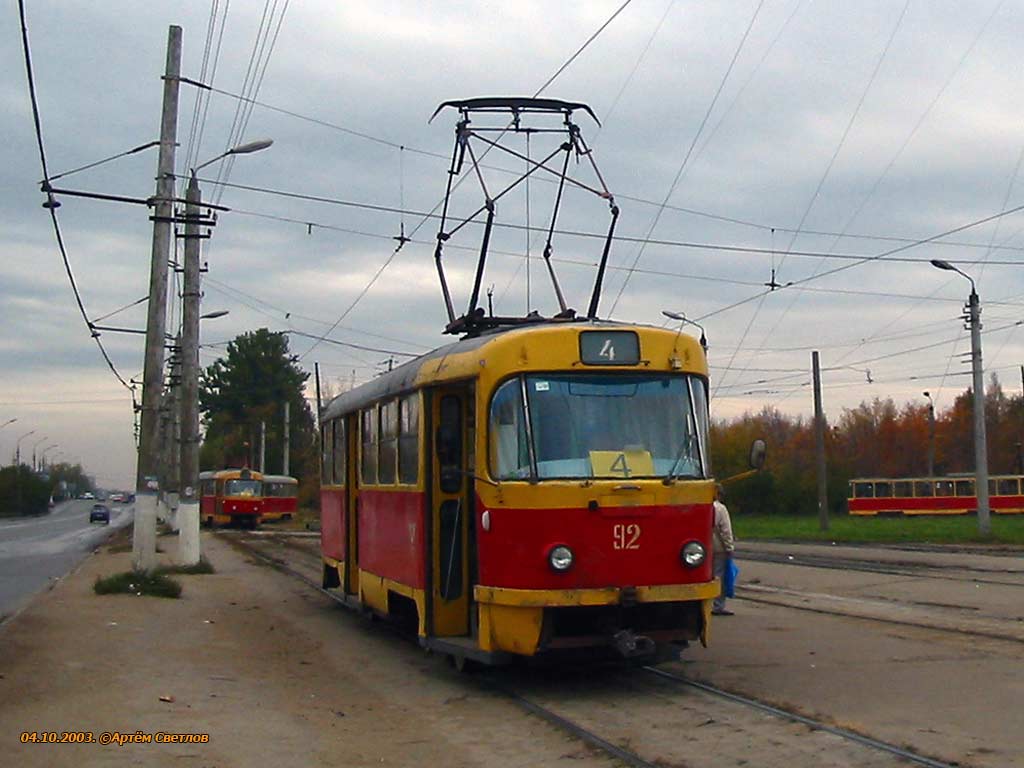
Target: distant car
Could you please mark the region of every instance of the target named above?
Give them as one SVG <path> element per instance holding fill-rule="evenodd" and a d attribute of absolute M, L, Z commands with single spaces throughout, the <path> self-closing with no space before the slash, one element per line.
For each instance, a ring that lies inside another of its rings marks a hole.
<path fill-rule="evenodd" d="M 110 511 L 108 507 L 102 504 L 94 504 L 89 517 L 89 523 L 98 522 L 102 522 L 106 524 L 110 524 Z"/>
<path fill-rule="evenodd" d="M 109 500 L 114 503 L 124 503 L 126 499 L 124 494 L 119 492 L 115 492 L 110 495 Z"/>
<path fill-rule="evenodd" d="M 90 500 L 95 498 L 94 494 L 90 492 L 84 492 L 81 497 L 83 499 Z"/>

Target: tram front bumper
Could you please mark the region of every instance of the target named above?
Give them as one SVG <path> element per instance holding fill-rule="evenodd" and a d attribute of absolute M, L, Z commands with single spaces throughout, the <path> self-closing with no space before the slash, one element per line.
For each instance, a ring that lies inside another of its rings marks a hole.
<path fill-rule="evenodd" d="M 624 629 L 658 643 L 697 639 L 707 645 L 711 601 L 720 591 L 719 582 L 715 580 L 704 583 L 560 590 L 535 590 L 477 586 L 473 593 L 478 607 L 479 643 L 482 650 L 507 652 L 531 656 L 542 650 L 609 645 L 616 648 L 616 639 Z"/>

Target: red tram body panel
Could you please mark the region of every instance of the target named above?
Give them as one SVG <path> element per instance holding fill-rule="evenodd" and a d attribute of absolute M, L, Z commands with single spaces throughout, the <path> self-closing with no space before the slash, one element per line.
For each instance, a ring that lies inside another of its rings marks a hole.
<path fill-rule="evenodd" d="M 297 513 L 298 499 L 298 480 L 294 477 L 282 475 L 270 475 L 264 474 L 262 480 L 263 501 L 261 509 L 263 522 L 271 522 L 284 519 L 290 519 Z"/>

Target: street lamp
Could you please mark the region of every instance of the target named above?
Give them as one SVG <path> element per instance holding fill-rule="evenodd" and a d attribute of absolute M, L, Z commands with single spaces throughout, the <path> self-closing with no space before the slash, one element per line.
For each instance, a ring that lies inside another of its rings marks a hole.
<path fill-rule="evenodd" d="M 19 437 L 16 443 L 16 447 L 14 459 L 15 467 L 20 466 L 20 442 L 25 438 L 31 435 L 35 434 L 35 430 L 32 430 Z"/>
<path fill-rule="evenodd" d="M 201 169 L 209 165 L 230 155 L 245 154 L 257 152 L 270 147 L 273 143 L 273 139 L 261 139 L 236 146 L 213 158 L 195 167 L 191 171 L 191 177 L 195 178 L 196 173 Z"/>
<path fill-rule="evenodd" d="M 274 144 L 271 139 L 263 139 L 231 148 L 221 155 L 194 167 L 191 172 L 186 195 L 181 364 L 181 419 L 179 505 L 175 520 L 179 533 L 179 562 L 184 565 L 195 565 L 200 561 L 199 521 L 199 404 L 198 399 L 199 367 L 199 331 L 201 290 L 200 253 L 201 196 L 196 174 L 198 170 L 229 155 L 246 154 L 263 150 Z M 209 317 L 225 316 L 226 311 L 210 312 Z"/>
<path fill-rule="evenodd" d="M 37 459 L 36 450 L 40 444 L 49 439 L 48 436 L 44 436 L 33 443 L 32 454 L 32 470 L 36 472 L 36 457 Z"/>
<path fill-rule="evenodd" d="M 935 432 L 935 418 L 934 403 L 929 391 L 924 391 L 923 394 L 928 400 L 929 418 L 929 441 L 927 458 L 928 476 L 930 478 L 934 477 Z"/>
<path fill-rule="evenodd" d="M 666 310 L 662 310 L 662 314 L 669 318 L 680 322 L 680 333 L 684 324 L 689 324 L 698 328 L 701 332 L 700 343 L 706 354 L 707 350 L 707 342 L 705 332 L 702 325 L 686 317 L 683 313 L 670 311 Z"/>
<path fill-rule="evenodd" d="M 45 457 L 46 453 L 58 447 L 58 444 L 55 443 L 50 445 L 43 448 L 39 455 L 40 469 L 45 468 Z"/>
<path fill-rule="evenodd" d="M 985 405 L 981 340 L 980 303 L 974 279 L 947 261 L 932 259 L 930 263 L 938 269 L 955 272 L 968 279 L 971 285 L 971 291 L 968 303 L 965 308 L 967 312 L 965 318 L 969 323 L 971 334 L 974 414 L 975 474 L 977 505 L 978 527 L 980 535 L 987 536 L 991 533 L 985 414 Z"/>

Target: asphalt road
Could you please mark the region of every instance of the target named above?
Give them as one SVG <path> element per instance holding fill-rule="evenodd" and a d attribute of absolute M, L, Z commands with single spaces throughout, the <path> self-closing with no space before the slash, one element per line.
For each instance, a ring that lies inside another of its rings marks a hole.
<path fill-rule="evenodd" d="M 0 621 L 17 611 L 36 593 L 57 579 L 65 575 L 102 541 L 115 530 L 131 523 L 133 509 L 131 505 L 107 504 L 111 511 L 111 524 L 89 523 L 89 513 L 95 501 L 89 500 L 76 500 L 60 503 L 48 514 L 40 517 L 4 519 L 0 521 Z"/>

